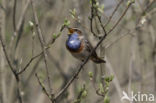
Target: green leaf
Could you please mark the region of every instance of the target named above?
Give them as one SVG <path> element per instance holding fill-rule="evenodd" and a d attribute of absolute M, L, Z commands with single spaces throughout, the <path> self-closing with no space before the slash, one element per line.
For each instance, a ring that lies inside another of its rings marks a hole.
<path fill-rule="evenodd" d="M 90 78 L 93 78 L 93 72 L 89 72 L 88 74 Z"/>
<path fill-rule="evenodd" d="M 135 3 L 135 0 L 131 0 L 132 3 Z"/>
<path fill-rule="evenodd" d="M 34 26 L 34 23 L 31 21 L 29 21 L 29 26 L 32 27 Z"/>
<path fill-rule="evenodd" d="M 91 20 L 91 17 L 89 16 L 88 15 L 88 19 Z"/>
<path fill-rule="evenodd" d="M 110 81 L 112 81 L 114 79 L 114 75 L 111 75 L 110 77 Z"/>
<path fill-rule="evenodd" d="M 102 4 L 101 7 L 101 9 L 104 9 L 104 4 Z"/>
<path fill-rule="evenodd" d="M 24 32 L 27 34 L 29 34 L 29 33 L 33 28 L 29 26 L 31 25 L 27 24 L 24 28 Z"/>
<path fill-rule="evenodd" d="M 45 72 L 41 72 L 37 74 L 39 75 L 38 76 L 43 86 L 45 85 L 43 83 L 46 77 Z"/>
<path fill-rule="evenodd" d="M 104 88 L 102 83 L 100 83 L 99 86 L 100 93 L 104 93 Z"/>
<path fill-rule="evenodd" d="M 130 4 L 135 3 L 135 0 L 130 0 L 128 1 L 127 2 L 127 6 L 132 5 Z"/>
<path fill-rule="evenodd" d="M 112 75 L 108 77 L 105 77 L 105 81 L 109 83 L 110 82 L 113 80 L 114 76 Z"/>
<path fill-rule="evenodd" d="M 33 31 L 32 37 L 34 38 L 36 35 L 37 34 Z"/>
<path fill-rule="evenodd" d="M 102 13 L 104 12 L 103 9 L 99 8 L 98 7 L 98 11 Z"/>
<path fill-rule="evenodd" d="M 78 99 L 73 102 L 75 103 L 80 103 L 80 101 L 82 100 Z"/>
<path fill-rule="evenodd" d="M 70 16 L 74 19 L 76 17 L 72 15 Z"/>
<path fill-rule="evenodd" d="M 57 38 L 57 34 L 56 33 L 52 33 L 54 34 L 52 35 L 54 39 Z"/>
<path fill-rule="evenodd" d="M 72 18 L 75 18 L 76 14 L 76 9 L 74 8 L 73 10 L 69 10 L 70 14 L 71 14 Z"/>
<path fill-rule="evenodd" d="M 70 21 L 66 19 L 64 21 L 64 25 L 67 26 L 71 25 L 70 24 Z"/>
<path fill-rule="evenodd" d="M 63 33 L 59 32 L 58 35 L 59 36 Z"/>
<path fill-rule="evenodd" d="M 104 99 L 104 103 L 110 103 L 110 100 L 108 96 L 106 95 Z"/>
<path fill-rule="evenodd" d="M 82 94 L 82 98 L 85 98 L 87 95 L 87 91 L 85 89 Z"/>

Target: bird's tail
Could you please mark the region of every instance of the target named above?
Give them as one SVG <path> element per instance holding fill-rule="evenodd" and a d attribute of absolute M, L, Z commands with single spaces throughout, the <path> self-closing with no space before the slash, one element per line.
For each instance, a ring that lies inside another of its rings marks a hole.
<path fill-rule="evenodd" d="M 90 59 L 94 62 L 98 64 L 102 63 L 106 63 L 106 61 L 98 57 L 93 57 Z"/>

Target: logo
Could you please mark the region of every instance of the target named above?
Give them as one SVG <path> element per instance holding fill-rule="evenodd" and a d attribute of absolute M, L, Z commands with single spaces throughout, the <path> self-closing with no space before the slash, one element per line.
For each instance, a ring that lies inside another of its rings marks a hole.
<path fill-rule="evenodd" d="M 154 94 L 149 94 L 138 92 L 139 93 L 134 93 L 132 90 L 131 95 L 132 96 L 128 96 L 128 94 L 124 91 L 123 90 L 123 95 L 121 99 L 123 102 L 123 100 L 127 100 L 131 102 L 130 103 L 134 102 L 132 101 L 137 101 L 141 102 L 146 101 L 152 102 L 156 100 L 155 99 Z"/>

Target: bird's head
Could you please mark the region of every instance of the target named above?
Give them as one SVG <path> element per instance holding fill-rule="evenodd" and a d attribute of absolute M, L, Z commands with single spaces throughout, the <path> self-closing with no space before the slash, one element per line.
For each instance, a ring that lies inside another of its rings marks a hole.
<path fill-rule="evenodd" d="M 81 31 L 77 28 L 72 28 L 68 27 L 68 31 L 69 31 L 68 35 L 71 35 L 75 32 L 79 34 L 80 35 L 81 35 Z"/>

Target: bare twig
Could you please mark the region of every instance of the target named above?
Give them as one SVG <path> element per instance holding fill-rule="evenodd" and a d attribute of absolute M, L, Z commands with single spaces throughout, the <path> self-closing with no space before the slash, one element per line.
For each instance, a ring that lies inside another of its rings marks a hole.
<path fill-rule="evenodd" d="M 5 9 L 0 3 L 0 10 L 1 8 L 4 12 L 5 10 Z"/>
<path fill-rule="evenodd" d="M 22 98 L 20 94 L 19 82 L 19 80 L 20 82 L 19 77 L 14 68 L 12 64 L 11 63 L 11 62 L 7 53 L 7 50 L 5 49 L 5 45 L 2 39 L 1 33 L 0 35 L 0 39 L 3 50 L 5 56 L 8 64 L 11 70 L 14 75 L 17 82 L 17 95 L 20 103 L 22 103 Z"/>
<path fill-rule="evenodd" d="M 40 56 L 43 55 L 44 51 L 42 50 L 41 52 L 31 58 L 21 71 L 20 71 L 17 73 L 18 75 L 23 73 L 35 59 Z M 47 47 L 45 47 L 45 50 L 47 50 L 51 47 L 49 46 L 52 45 L 60 35 L 59 34 L 56 38 L 52 38 L 48 43 Z M 61 33 L 64 29 L 66 27 L 63 25 L 60 30 Z"/>
<path fill-rule="evenodd" d="M 24 67 L 22 70 L 17 73 L 19 75 L 23 73 L 35 59 L 42 55 L 43 55 L 43 49 L 41 52 L 32 57 Z M 47 46 L 49 47 L 45 47 L 45 50 L 47 50 L 51 47 L 49 46 L 52 45 L 59 36 L 56 38 L 52 38 L 52 40 L 50 40 Z M 61 33 L 65 27 L 63 26 L 60 30 Z"/>
<path fill-rule="evenodd" d="M 116 75 L 111 64 L 110 63 L 106 57 L 107 64 L 106 62 L 107 69 L 108 68 L 110 72 L 110 73 L 114 75 L 115 78 L 114 78 L 113 82 L 115 86 L 119 96 L 119 97 L 123 96 L 120 94 L 122 93 L 121 88 L 121 87 L 118 80 Z M 122 102 L 122 101 L 121 100 L 121 102 Z"/>
<path fill-rule="evenodd" d="M 54 94 L 53 94 L 51 86 L 51 81 L 50 80 L 48 66 L 46 57 L 47 57 L 45 46 L 45 42 L 43 36 L 43 35 L 39 26 L 39 22 L 38 19 L 34 6 L 33 1 L 31 0 L 31 2 L 33 13 L 34 18 L 37 31 L 37 32 L 40 42 L 43 52 L 44 56 L 44 60 L 46 68 L 47 78 L 48 80 L 48 84 L 50 91 L 51 96 L 53 97 Z"/>
<path fill-rule="evenodd" d="M 7 72 L 5 72 L 5 66 L 6 62 L 5 64 L 5 59 L 3 51 L 1 45 L 0 47 L 0 92 L 1 90 L 0 97 L 0 102 L 5 103 L 9 102 L 8 101 L 7 88 L 7 83 L 5 82 L 7 78 L 6 79 L 7 75 Z M 5 32 L 5 26 L 6 16 L 6 12 L 2 10 L 6 5 L 6 2 L 3 0 L 2 1 L 2 6 L 0 3 L 0 13 L 1 11 L 0 20 L 0 33 L 4 35 L 2 35 L 3 37 L 4 38 L 5 38 L 5 34 L 4 36 Z"/>
<path fill-rule="evenodd" d="M 116 12 L 123 1 L 124 0 L 120 0 L 120 2 L 119 2 L 114 10 L 106 23 L 105 25 L 104 23 L 104 27 L 106 27 L 109 23 Z"/>
<path fill-rule="evenodd" d="M 21 27 L 22 23 L 22 21 L 23 21 L 27 10 L 30 3 L 30 0 L 27 0 L 27 1 L 22 12 L 21 13 L 17 26 L 17 31 L 18 33 Z"/>
<path fill-rule="evenodd" d="M 35 56 L 31 58 L 22 70 L 17 73 L 19 75 L 23 73 L 29 66 L 33 61 L 34 60 L 38 57 L 42 55 L 43 53 L 43 51 L 41 52 Z M 47 47 L 46 49 L 50 48 L 51 47 Z"/>
<path fill-rule="evenodd" d="M 105 36 L 107 34 L 104 26 L 101 20 L 101 16 L 97 15 L 99 22 L 102 28 L 104 33 L 105 33 Z"/>
<path fill-rule="evenodd" d="M 130 7 L 133 3 L 134 2 L 130 2 L 127 7 L 124 11 L 123 13 L 115 24 L 108 32 L 108 34 L 112 32 L 116 27 L 122 19 L 127 12 Z"/>
<path fill-rule="evenodd" d="M 104 46 L 107 48 L 111 47 L 113 44 L 117 44 L 115 43 L 117 42 L 121 39 L 129 35 L 133 34 L 136 30 L 135 31 L 136 28 L 130 30 L 129 29 L 126 33 L 122 34 L 110 43 L 110 44 Z"/>
<path fill-rule="evenodd" d="M 19 80 L 18 76 L 17 75 L 15 70 L 14 69 L 13 65 L 12 65 L 8 55 L 7 52 L 7 50 L 6 50 L 4 42 L 3 42 L 1 34 L 0 35 L 0 39 L 3 50 L 4 53 L 7 61 L 12 72 L 17 80 Z"/>
<path fill-rule="evenodd" d="M 40 57 L 36 62 L 32 68 L 32 71 L 31 72 L 27 77 L 24 83 L 24 87 L 28 87 L 26 86 L 30 83 L 29 82 L 32 78 L 38 68 L 39 64 L 43 58 L 43 56 L 40 56 Z"/>
<path fill-rule="evenodd" d="M 39 78 L 37 72 L 35 75 L 37 79 L 39 84 L 42 88 L 42 89 L 46 95 L 50 98 L 51 98 L 43 84 L 41 82 Z"/>
<path fill-rule="evenodd" d="M 20 38 L 21 40 L 22 31 L 23 33 L 24 22 L 24 18 L 26 14 L 26 12 L 30 3 L 30 0 L 27 0 L 26 4 L 24 6 L 18 21 L 17 26 L 16 23 L 16 19 L 14 14 L 13 17 L 13 21 L 14 31 L 14 35 L 12 37 L 12 41 L 10 43 L 11 45 L 13 41 L 16 35 L 17 35 L 17 40 L 16 41 L 15 48 L 17 48 Z"/>
<path fill-rule="evenodd" d="M 17 0 L 14 0 L 13 13 L 13 27 L 15 33 L 16 30 L 16 10 Z"/>
<path fill-rule="evenodd" d="M 95 0 L 92 1 L 91 12 L 90 25 L 91 31 L 95 37 L 96 35 L 96 33 L 94 33 L 93 28 L 93 20 L 94 16 L 93 11 L 94 10 L 93 7 L 93 1 Z"/>
<path fill-rule="evenodd" d="M 91 0 L 91 17 L 89 18 L 90 20 L 90 29 L 92 33 L 95 37 L 98 37 L 96 33 L 94 32 L 93 27 L 93 21 L 96 15 L 95 14 L 95 10 L 97 12 L 96 8 L 95 7 L 96 1 L 95 0 Z"/>
<path fill-rule="evenodd" d="M 67 79 L 67 75 L 63 70 L 61 67 L 61 63 L 57 62 L 59 61 L 57 60 L 51 55 L 50 54 L 48 51 L 48 56 L 51 61 L 55 64 L 60 74 L 65 81 Z"/>

